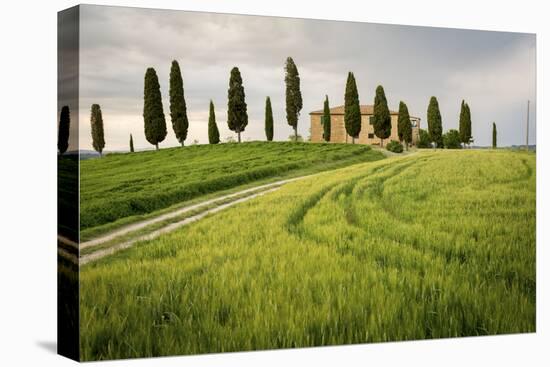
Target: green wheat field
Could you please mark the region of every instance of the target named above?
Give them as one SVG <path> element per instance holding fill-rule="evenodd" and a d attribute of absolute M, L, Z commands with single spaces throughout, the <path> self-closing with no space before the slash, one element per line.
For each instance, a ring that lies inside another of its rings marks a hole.
<path fill-rule="evenodd" d="M 91 360 L 220 352 L 530 332 L 535 332 L 535 229 L 536 223 L 535 154 L 502 150 L 422 151 L 404 156 L 381 159 L 380 153 L 356 146 L 309 144 L 312 149 L 303 159 L 324 168 L 346 159 L 347 167 L 334 169 L 285 185 L 278 190 L 227 209 L 165 235 L 80 267 L 80 316 L 82 360 Z M 306 165 L 289 157 L 305 155 L 291 151 L 291 145 L 266 144 L 267 154 L 253 142 L 249 161 L 219 160 L 235 147 L 226 143 L 218 157 L 200 155 L 197 147 L 116 156 L 82 163 L 82 228 L 88 228 L 170 206 L 181 200 L 286 173 Z M 180 163 L 195 169 L 172 169 L 187 150 L 198 153 Z M 281 171 L 270 171 L 274 156 L 284 156 Z M 212 173 L 204 188 L 196 188 L 205 169 Z M 235 180 L 225 186 L 218 178 L 231 171 Z M 166 166 L 152 170 L 160 153 Z M 143 171 L 131 173 L 133 160 Z M 115 201 L 122 208 L 109 210 Z M 159 187 L 147 183 L 160 180 Z M 140 193 L 131 194 L 132 187 Z"/>

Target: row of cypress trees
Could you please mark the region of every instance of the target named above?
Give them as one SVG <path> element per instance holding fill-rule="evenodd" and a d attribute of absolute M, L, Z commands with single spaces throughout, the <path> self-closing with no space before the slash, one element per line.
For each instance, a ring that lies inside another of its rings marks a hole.
<path fill-rule="evenodd" d="M 144 92 L 144 122 L 146 139 L 158 149 L 158 145 L 167 135 L 165 119 L 157 74 L 153 68 L 148 68 L 145 75 Z M 173 61 L 170 73 L 170 112 L 173 128 L 178 141 L 183 145 L 187 136 L 188 124 L 181 72 L 177 61 Z M 247 106 L 245 100 L 245 94 L 239 69 L 235 66 L 231 71 L 228 93 L 228 127 L 237 133 L 240 142 L 240 134 L 248 124 Z M 302 103 L 298 70 L 293 60 L 289 57 L 285 66 L 286 98 L 287 123 L 293 127 L 295 140 L 297 140 L 297 125 Z M 358 93 L 354 75 L 350 71 L 347 82 L 345 97 L 345 126 L 354 143 L 361 130 L 361 118 Z M 386 98 L 382 86 L 378 86 L 376 90 L 373 123 L 376 135 L 381 138 L 381 142 L 391 134 L 391 121 Z M 94 149 L 101 154 L 105 144 L 103 134 L 103 122 L 99 105 L 93 104 L 91 118 L 93 143 Z M 400 102 L 399 137 L 408 144 L 411 140 L 410 120 L 405 103 Z M 209 143 L 216 144 L 220 141 L 214 110 L 213 101 L 210 102 L 208 129 Z M 265 129 L 267 140 L 272 142 L 273 136 L 273 115 L 270 97 L 266 97 L 265 110 Z M 330 141 L 330 110 L 327 95 L 324 104 L 324 129 L 323 136 L 326 141 Z M 130 151 L 134 152 L 133 136 L 130 134 Z M 68 106 L 67 111 L 63 110 L 61 121 L 65 120 L 64 116 L 68 113 Z M 62 129 L 60 123 L 60 136 Z"/>
<path fill-rule="evenodd" d="M 428 133 L 431 141 L 434 145 L 434 147 L 444 147 L 443 139 L 442 120 L 438 102 L 436 97 L 432 96 L 429 103 L 427 116 L 428 122 Z M 471 125 L 471 114 L 469 105 L 462 99 L 459 120 L 459 131 L 458 129 L 460 143 L 465 146 L 471 144 L 473 140 Z"/>
<path fill-rule="evenodd" d="M 155 82 L 155 74 L 154 69 L 149 68 L 146 74 L 146 78 L 149 78 L 150 84 L 154 87 L 146 90 L 145 94 L 150 93 L 153 97 L 148 100 L 147 109 L 148 113 L 144 113 L 145 129 L 147 140 L 158 148 L 158 143 L 163 140 L 166 135 L 166 128 L 162 123 L 164 116 L 161 109 L 158 108 L 159 104 L 150 100 L 157 99 L 161 96 L 154 92 Z M 182 97 L 183 103 L 177 101 L 177 96 L 183 96 L 183 90 L 181 80 L 172 79 L 175 83 L 174 94 L 171 94 L 171 113 L 174 131 L 182 146 L 187 134 L 188 123 L 186 112 L 185 102 Z M 91 108 L 91 115 L 90 120 L 91 124 L 92 146 L 101 156 L 105 145 L 103 121 L 101 109 L 98 104 L 93 104 Z M 68 143 L 70 124 L 70 112 L 68 106 L 63 106 L 61 110 L 58 137 L 58 149 L 60 154 L 64 154 L 68 147 Z M 210 100 L 208 127 L 208 136 L 210 144 L 217 144 L 221 141 L 217 125 L 213 102 Z M 268 96 L 266 102 L 266 133 L 268 141 L 272 141 L 273 137 L 273 117 L 270 99 Z M 129 142 L 130 152 L 134 152 L 134 145 L 132 133 Z M 176 63 L 175 70 L 179 70 Z"/>
<path fill-rule="evenodd" d="M 148 142 L 159 149 L 159 145 L 167 136 L 166 120 L 163 109 L 159 80 L 155 68 L 149 67 L 146 71 L 144 81 L 144 98 L 143 113 L 145 137 Z M 170 115 L 175 136 L 183 147 L 187 136 L 189 124 L 183 86 L 183 80 L 178 62 L 174 60 L 171 65 L 169 80 Z M 227 122 L 229 129 L 237 133 L 238 142 L 241 142 L 241 134 L 248 124 L 248 115 L 242 78 L 238 67 L 234 67 L 230 74 L 228 93 L 228 113 Z M 299 115 L 302 108 L 302 101 L 299 72 L 292 58 L 288 56 L 285 67 L 286 101 L 286 115 L 288 124 L 293 128 L 296 141 L 298 136 L 297 129 Z M 103 121 L 99 105 L 93 104 L 91 117 L 93 145 L 94 149 L 101 154 L 105 145 L 103 126 Z M 63 106 L 60 118 L 58 149 L 61 155 L 67 150 L 70 120 L 69 106 Z M 210 101 L 208 128 L 209 143 L 216 144 L 220 142 L 219 132 L 216 122 L 213 102 Z M 265 133 L 268 141 L 273 141 L 273 115 L 270 97 L 266 97 L 265 110 Z M 130 133 L 130 152 L 134 151 L 133 137 Z"/>
<path fill-rule="evenodd" d="M 155 70 L 151 67 L 146 70 L 144 85 L 144 105 L 143 112 L 145 136 L 148 142 L 156 146 L 165 139 L 167 132 L 159 81 Z M 178 63 L 175 59 L 171 65 L 169 81 L 170 115 L 174 134 L 183 147 L 189 127 L 181 70 Z M 238 67 L 234 67 L 230 74 L 228 94 L 228 115 L 227 122 L 229 129 L 237 133 L 239 143 L 241 140 L 241 134 L 248 124 L 248 115 L 242 78 Z M 298 137 L 297 130 L 299 115 L 303 105 L 301 93 L 299 72 L 292 58 L 288 57 L 285 64 L 286 104 L 286 116 L 288 124 L 293 128 L 295 141 Z M 349 71 L 345 91 L 344 119 L 346 131 L 354 143 L 361 130 L 361 114 L 356 81 L 353 73 Z M 384 90 L 380 85 L 376 88 L 372 121 L 375 135 L 380 138 L 380 144 L 391 135 L 391 118 Z M 442 121 L 437 98 L 432 96 L 428 108 L 428 133 L 431 141 L 438 147 L 443 146 Z M 99 105 L 93 104 L 91 114 L 93 148 L 101 154 L 105 145 L 103 127 L 103 121 Z M 407 148 L 412 141 L 412 130 L 407 105 L 400 100 L 398 123 L 398 134 L 400 141 L 404 142 Z M 459 126 L 460 141 L 464 144 L 472 143 L 470 110 L 468 104 L 462 101 Z M 58 148 L 62 155 L 68 147 L 68 137 L 70 116 L 67 105 L 61 111 Z M 216 144 L 220 142 L 219 132 L 216 122 L 213 102 L 210 101 L 208 128 L 209 143 Z M 265 110 L 265 130 L 267 141 L 273 141 L 273 115 L 270 97 L 266 97 Z M 323 139 L 328 142 L 331 135 L 330 109 L 327 95 L 325 97 L 322 121 L 323 125 Z M 130 151 L 134 151 L 132 134 L 130 136 Z"/>
<path fill-rule="evenodd" d="M 93 104 L 91 108 L 91 124 L 92 144 L 95 150 L 101 155 L 105 145 L 102 113 L 99 104 Z M 429 133 L 429 139 L 441 148 L 444 144 L 444 135 L 437 136 L 441 130 L 441 115 L 436 97 L 431 97 L 428 109 Z M 405 143 L 406 149 L 412 141 L 412 129 L 407 105 L 400 100 L 398 116 L 398 132 L 399 140 Z M 471 117 L 468 104 L 462 101 L 460 118 L 458 131 L 454 130 L 457 134 L 461 144 L 469 144 L 473 141 L 471 134 Z M 68 143 L 70 124 L 70 112 L 68 106 L 63 106 L 60 115 L 58 138 L 58 149 L 60 154 L 64 154 L 68 147 Z M 348 96 L 351 101 L 348 116 L 351 128 L 346 125 L 346 132 L 354 131 L 359 135 L 360 129 L 360 118 L 356 120 L 358 101 L 357 93 L 352 91 Z M 213 102 L 210 100 L 208 127 L 209 144 L 218 144 L 220 140 L 219 131 L 217 126 Z M 328 96 L 325 97 L 322 119 L 323 129 L 323 139 L 329 143 L 331 135 L 331 117 Z M 265 129 L 267 140 L 272 142 L 273 136 L 273 116 L 270 97 L 266 97 L 265 110 Z M 374 103 L 382 106 L 374 111 L 377 119 L 384 121 L 385 112 L 384 103 L 387 106 L 383 89 L 380 85 L 377 89 L 377 96 Z M 497 149 L 497 130 L 496 123 L 492 122 L 492 148 Z M 129 146 L 130 152 L 134 152 L 133 136 L 130 134 Z M 391 124 L 390 129 L 374 130 L 390 136 L 391 131 Z M 186 116 L 181 118 L 180 122 L 187 120 Z M 354 82 L 351 78 L 352 90 Z"/>
<path fill-rule="evenodd" d="M 437 144 L 436 147 L 448 147 L 449 144 L 444 143 L 445 138 L 452 141 L 452 148 L 462 148 L 472 143 L 473 139 L 471 132 L 471 117 L 468 105 L 463 100 L 459 122 L 459 130 L 451 129 L 447 133 L 442 135 L 441 141 L 443 141 L 442 145 Z M 497 127 L 495 122 L 492 122 L 492 148 L 497 149 Z M 437 142 L 437 135 L 434 135 L 435 132 L 427 133 L 422 130 L 420 132 L 422 142 L 422 135 L 426 134 L 430 142 Z M 428 147 L 429 143 L 427 139 L 424 147 Z M 448 137 L 452 136 L 452 138 Z"/>
<path fill-rule="evenodd" d="M 346 86 L 344 112 L 344 121 L 347 134 L 352 137 L 353 144 L 361 131 L 361 117 L 359 100 L 355 78 L 353 73 L 349 71 Z M 380 145 L 383 146 L 383 141 L 391 135 L 391 118 L 383 86 L 379 85 L 376 89 L 374 103 L 372 122 L 374 133 L 380 140 Z M 435 147 L 443 147 L 443 137 L 442 120 L 438 102 L 436 97 L 432 96 L 429 102 L 427 114 L 428 126 L 428 134 Z M 407 105 L 401 100 L 399 104 L 398 121 L 398 136 L 400 141 L 405 143 L 406 147 L 412 142 L 412 128 Z M 469 105 L 464 100 L 462 101 L 459 125 L 460 142 L 465 145 L 472 143 L 471 116 Z M 323 128 L 323 139 L 328 142 L 331 136 L 330 127 L 330 110 L 327 95 L 325 98 L 322 120 Z"/>
<path fill-rule="evenodd" d="M 346 132 L 352 139 L 353 144 L 361 131 L 361 116 L 360 105 L 356 81 L 353 72 L 349 72 L 348 74 L 344 99 L 344 121 Z M 374 133 L 380 140 L 381 146 L 383 146 L 383 141 L 391 135 L 391 117 L 383 87 L 380 85 L 376 87 L 372 119 L 371 121 L 374 129 Z M 405 142 L 407 146 L 412 142 L 412 130 L 410 118 L 406 104 L 401 101 L 399 106 L 398 133 L 400 140 Z M 329 143 L 331 134 L 330 128 L 331 124 L 330 111 L 328 96 L 325 97 L 322 120 L 323 128 L 323 139 Z"/>
<path fill-rule="evenodd" d="M 148 68 L 145 75 L 144 92 L 144 108 L 143 112 L 146 140 L 158 148 L 158 144 L 164 140 L 167 133 L 158 78 L 153 68 Z M 243 81 L 238 67 L 233 67 L 230 73 L 228 93 L 228 115 L 227 120 L 228 128 L 237 134 L 238 142 L 241 142 L 241 134 L 248 124 L 248 114 Z M 170 114 L 174 132 L 179 142 L 183 145 L 187 136 L 188 124 L 182 79 L 179 64 L 174 59 L 170 73 Z M 286 99 L 286 106 L 287 122 L 294 130 L 295 137 L 297 137 L 297 125 L 300 112 L 302 108 L 302 98 L 300 90 L 300 80 L 298 70 L 292 58 L 288 56 L 285 67 Z M 273 116 L 270 98 L 267 96 L 265 111 L 265 129 L 267 140 L 272 142 L 273 136 Z M 214 144 L 219 142 L 219 132 L 215 120 L 213 105 L 211 100 L 209 122 L 209 143 Z"/>

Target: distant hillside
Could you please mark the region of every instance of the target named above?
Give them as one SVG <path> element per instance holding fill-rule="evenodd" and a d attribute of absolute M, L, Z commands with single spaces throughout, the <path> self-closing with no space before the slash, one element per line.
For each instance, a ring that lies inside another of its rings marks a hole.
<path fill-rule="evenodd" d="M 64 153 L 63 156 L 79 156 L 80 160 L 85 160 L 87 159 L 99 157 L 99 155 L 96 151 L 90 150 L 79 150 L 81 151 L 76 150 L 72 150 Z"/>
<path fill-rule="evenodd" d="M 513 145 L 509 148 L 516 150 L 525 149 L 525 145 Z M 531 150 L 536 151 L 536 146 L 534 143 L 533 145 L 529 145 L 529 150 Z"/>
<path fill-rule="evenodd" d="M 500 146 L 497 148 L 502 149 L 523 150 L 525 149 L 525 145 L 512 145 L 510 146 Z M 482 146 L 472 145 L 471 148 L 474 149 L 492 149 L 492 146 Z M 536 145 L 529 145 L 529 150 L 535 151 L 536 149 Z"/>
<path fill-rule="evenodd" d="M 89 150 L 80 150 L 79 155 L 80 153 L 80 160 L 84 160 L 92 158 L 97 158 L 99 157 L 99 153 L 95 152 L 97 151 Z"/>

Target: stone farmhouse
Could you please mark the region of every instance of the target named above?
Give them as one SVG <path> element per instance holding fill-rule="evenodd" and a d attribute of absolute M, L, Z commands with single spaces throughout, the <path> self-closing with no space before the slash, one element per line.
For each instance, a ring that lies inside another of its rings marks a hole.
<path fill-rule="evenodd" d="M 358 138 L 355 139 L 355 142 L 361 144 L 380 145 L 380 139 L 374 135 L 374 129 L 371 123 L 371 119 L 373 115 L 373 105 L 360 105 L 361 117 L 361 131 Z M 331 122 L 331 137 L 330 142 L 339 143 L 352 143 L 352 138 L 346 132 L 344 122 L 344 105 L 330 108 Z M 323 127 L 322 123 L 323 109 L 310 112 L 311 126 L 311 142 L 323 142 Z M 398 122 L 398 112 L 390 111 L 392 128 L 390 137 L 383 142 L 384 145 L 392 140 L 399 141 L 397 124 Z M 420 119 L 421 118 L 410 116 L 412 127 L 412 145 L 416 145 L 419 139 Z"/>

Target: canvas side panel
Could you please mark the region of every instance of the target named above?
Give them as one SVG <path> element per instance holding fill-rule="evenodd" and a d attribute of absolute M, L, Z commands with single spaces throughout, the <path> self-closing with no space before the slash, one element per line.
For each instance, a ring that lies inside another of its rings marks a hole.
<path fill-rule="evenodd" d="M 79 83 L 79 6 L 58 12 L 58 99 L 57 114 L 58 136 L 57 146 L 58 152 L 58 209 L 58 262 L 57 345 L 59 354 L 75 360 L 79 360 L 79 269 L 78 265 L 79 221 L 79 145 L 78 133 L 79 123 L 78 119 Z"/>

